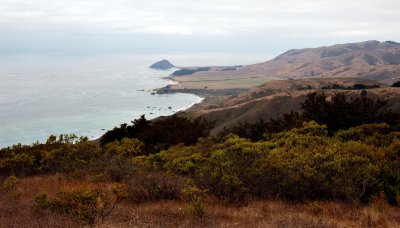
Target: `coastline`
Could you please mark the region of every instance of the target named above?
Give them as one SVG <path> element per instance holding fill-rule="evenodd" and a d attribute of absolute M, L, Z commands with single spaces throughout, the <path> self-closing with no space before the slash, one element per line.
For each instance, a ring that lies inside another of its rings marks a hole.
<path fill-rule="evenodd" d="M 197 105 L 201 105 L 206 99 L 206 97 L 201 94 L 189 92 L 181 91 L 172 91 L 172 90 L 167 92 L 163 90 L 170 88 L 169 87 L 171 86 L 179 84 L 177 83 L 179 82 L 175 81 L 173 77 L 169 76 L 165 77 L 161 77 L 162 79 L 167 80 L 169 81 L 167 85 L 163 87 L 150 90 L 152 95 L 173 94 L 188 94 L 196 97 L 198 100 L 193 102 L 187 106 L 173 110 L 172 109 L 173 113 L 168 115 L 161 115 L 153 117 L 149 117 L 148 120 L 155 120 L 159 118 L 163 118 L 171 116 L 176 114 L 183 113 Z M 108 131 L 112 129 L 105 129 L 99 136 L 95 137 L 94 137 L 90 140 L 98 145 L 99 145 L 100 140 L 103 135 Z"/>
<path fill-rule="evenodd" d="M 82 71 L 77 71 L 70 75 L 65 86 L 57 87 L 57 91 L 51 87 L 50 91 L 58 94 L 62 102 L 55 102 L 46 94 L 47 90 L 43 89 L 31 90 L 45 98 L 40 104 L 46 104 L 44 108 L 35 103 L 38 99 L 25 100 L 21 102 L 18 96 L 14 96 L 16 102 L 9 106 L 10 114 L 6 113 L 8 118 L 0 134 L 0 148 L 7 148 L 17 144 L 28 145 L 38 142 L 44 144 L 50 135 L 73 134 L 80 136 L 86 136 L 91 140 L 95 140 L 105 134 L 107 131 L 138 118 L 144 113 L 149 120 L 163 116 L 169 116 L 186 110 L 199 103 L 203 102 L 204 98 L 195 94 L 150 95 L 154 88 L 176 84 L 172 81 L 161 78 L 169 75 L 172 71 L 159 72 L 151 70 L 144 66 L 138 66 L 134 65 L 127 69 L 122 67 L 110 68 L 106 64 L 105 68 L 115 73 L 116 77 L 105 75 L 99 75 L 95 69 L 89 68 L 85 69 L 88 73 L 88 80 L 102 79 L 95 84 L 91 83 L 81 84 L 77 87 L 71 83 L 80 77 Z M 58 68 L 49 68 L 48 73 L 32 72 L 37 76 L 35 83 L 40 82 L 41 85 L 46 85 L 48 74 L 61 75 Z M 36 113 L 27 121 L 18 119 L 19 115 L 13 114 L 13 110 L 17 113 Z M 29 71 L 23 71 L 20 78 L 29 76 Z M 36 60 L 43 65 L 47 64 L 47 59 Z M 56 82 L 60 79 L 55 77 L 51 82 Z M 7 94 L 13 95 L 11 89 Z"/>
<path fill-rule="evenodd" d="M 188 114 L 193 112 L 196 117 L 197 113 L 203 110 L 207 109 L 220 107 L 223 102 L 230 97 L 246 91 L 251 87 L 247 85 L 243 86 L 235 82 L 235 80 L 231 80 L 232 84 L 228 84 L 227 86 L 213 85 L 216 80 L 198 80 L 199 75 L 195 74 L 186 76 L 175 76 L 171 74 L 168 76 L 162 78 L 170 82 L 166 86 L 154 89 L 153 91 L 157 94 L 191 94 L 201 98 L 199 102 L 193 104 L 185 108 L 180 109 L 175 113 L 182 114 L 188 117 L 190 117 L 194 115 Z M 187 69 L 192 67 L 186 67 Z"/>

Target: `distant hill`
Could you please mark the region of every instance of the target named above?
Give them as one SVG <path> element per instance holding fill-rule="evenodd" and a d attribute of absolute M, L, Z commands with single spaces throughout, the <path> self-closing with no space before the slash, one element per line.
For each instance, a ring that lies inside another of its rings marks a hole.
<path fill-rule="evenodd" d="M 315 77 L 321 78 L 334 77 L 357 77 L 391 83 L 400 79 L 400 44 L 392 41 L 383 42 L 375 41 L 368 41 L 359 43 L 342 44 L 326 47 L 290 50 L 269 61 L 262 63 L 249 66 L 242 70 L 253 70 L 257 72 L 270 74 L 276 77 L 284 78 Z"/>
<path fill-rule="evenodd" d="M 172 69 L 170 68 L 176 67 L 167 60 L 165 59 L 162 60 L 157 62 L 151 65 L 149 68 L 163 70 Z"/>
<path fill-rule="evenodd" d="M 265 62 L 249 65 L 225 66 L 212 66 L 206 67 L 204 71 L 193 70 L 193 67 L 182 68 L 170 76 L 172 80 L 178 82 L 174 85 L 170 86 L 166 92 L 187 92 L 199 94 L 221 94 L 221 90 L 226 94 L 233 94 L 239 91 L 243 91 L 253 87 L 261 85 L 268 81 L 277 79 L 281 80 L 323 78 L 358 78 L 376 81 L 390 85 L 400 80 L 400 44 L 392 41 L 381 42 L 377 41 L 366 41 L 358 43 L 340 44 L 326 47 L 310 48 L 289 50 L 273 59 Z"/>

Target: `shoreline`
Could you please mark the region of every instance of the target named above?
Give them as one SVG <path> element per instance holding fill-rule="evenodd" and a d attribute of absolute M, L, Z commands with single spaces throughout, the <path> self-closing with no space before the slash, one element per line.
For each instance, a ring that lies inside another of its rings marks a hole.
<path fill-rule="evenodd" d="M 162 94 L 158 94 L 159 97 L 154 99 L 161 99 L 169 102 L 168 103 L 170 104 L 162 106 L 163 102 L 152 105 L 149 103 L 143 103 L 143 109 L 138 109 L 138 114 L 132 113 L 131 118 L 124 120 L 116 121 L 114 125 L 106 126 L 100 122 L 101 123 L 97 126 L 80 129 L 80 127 L 62 131 L 56 130 L 50 131 L 47 133 L 44 132 L 39 135 L 29 135 L 29 137 L 20 137 L 15 135 L 14 139 L 6 140 L 0 144 L 0 148 L 5 148 L 12 147 L 19 144 L 24 145 L 31 145 L 38 142 L 41 143 L 46 143 L 46 141 L 50 135 L 54 135 L 58 136 L 61 134 L 74 134 L 78 137 L 82 136 L 84 137 L 88 137 L 90 141 L 96 141 L 103 136 L 106 132 L 123 123 L 130 123 L 132 120 L 140 117 L 140 115 L 145 114 L 148 120 L 153 120 L 162 117 L 172 116 L 177 113 L 183 112 L 203 102 L 205 98 L 194 93 L 185 93 L 188 95 L 183 95 L 188 98 L 181 98 L 184 93 L 182 93 L 176 97 L 169 93 L 173 96 L 166 96 L 161 97 Z M 177 83 L 164 77 L 169 73 L 167 72 L 161 72 L 158 77 L 161 82 L 158 86 L 164 86 L 173 85 Z M 146 96 L 150 96 L 151 91 L 155 92 L 157 87 L 151 87 L 148 89 L 135 89 L 136 92 L 148 94 Z M 154 110 L 146 109 L 146 105 L 151 106 L 158 106 Z M 171 110 L 167 106 L 172 106 Z M 161 112 L 158 108 L 162 108 Z M 151 111 L 155 114 L 150 114 Z"/>
<path fill-rule="evenodd" d="M 173 77 L 169 76 L 165 77 L 161 77 L 161 79 L 168 80 L 169 82 L 166 86 L 159 88 L 155 88 L 150 91 L 152 91 L 156 93 L 155 95 L 169 94 L 180 94 L 178 93 L 185 94 L 189 94 L 194 96 L 198 98 L 199 101 L 192 102 L 191 104 L 185 107 L 174 110 L 172 110 L 173 112 L 172 114 L 166 115 L 161 115 L 153 117 L 148 118 L 148 120 L 155 120 L 159 118 L 163 118 L 175 115 L 176 114 L 183 113 L 191 108 L 195 106 L 203 103 L 206 99 L 205 97 L 195 93 L 181 92 L 176 91 L 170 92 L 165 92 L 163 93 L 159 92 L 161 89 L 168 88 L 171 86 L 179 84 L 177 81 L 175 81 Z M 108 131 L 113 129 L 102 129 L 103 133 L 97 137 L 89 138 L 90 140 L 98 145 L 102 136 Z"/>

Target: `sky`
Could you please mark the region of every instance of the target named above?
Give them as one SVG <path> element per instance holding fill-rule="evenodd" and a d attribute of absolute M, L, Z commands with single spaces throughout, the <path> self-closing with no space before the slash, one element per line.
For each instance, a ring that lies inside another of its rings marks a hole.
<path fill-rule="evenodd" d="M 389 40 L 400 41 L 400 0 L 268 0 L 202 0 L 198 1 L 182 0 L 0 0 L 0 53 L 101 53 L 124 52 L 146 53 L 171 52 L 242 52 L 277 53 L 294 48 L 315 47 L 334 44 L 375 40 L 384 41 Z"/>

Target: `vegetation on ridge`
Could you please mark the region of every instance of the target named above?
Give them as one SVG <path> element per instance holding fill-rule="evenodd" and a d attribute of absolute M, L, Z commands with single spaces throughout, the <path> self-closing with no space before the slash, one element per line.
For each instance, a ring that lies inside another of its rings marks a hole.
<path fill-rule="evenodd" d="M 298 112 L 293 112 L 285 114 L 278 118 L 267 121 L 261 119 L 254 123 L 241 123 L 230 129 L 226 129 L 220 134 L 224 135 L 230 132 L 238 135 L 242 137 L 257 141 L 263 138 L 264 134 L 280 132 L 295 127 L 301 127 L 303 123 L 313 120 L 320 124 L 325 124 L 330 135 L 341 129 L 346 129 L 364 124 L 375 123 L 386 123 L 390 125 L 391 130 L 399 130 L 400 117 L 399 113 L 391 111 L 386 100 L 374 99 L 362 95 L 348 98 L 344 93 L 337 93 L 329 97 L 322 93 L 313 92 L 307 95 L 306 99 L 301 105 L 301 110 Z"/>

